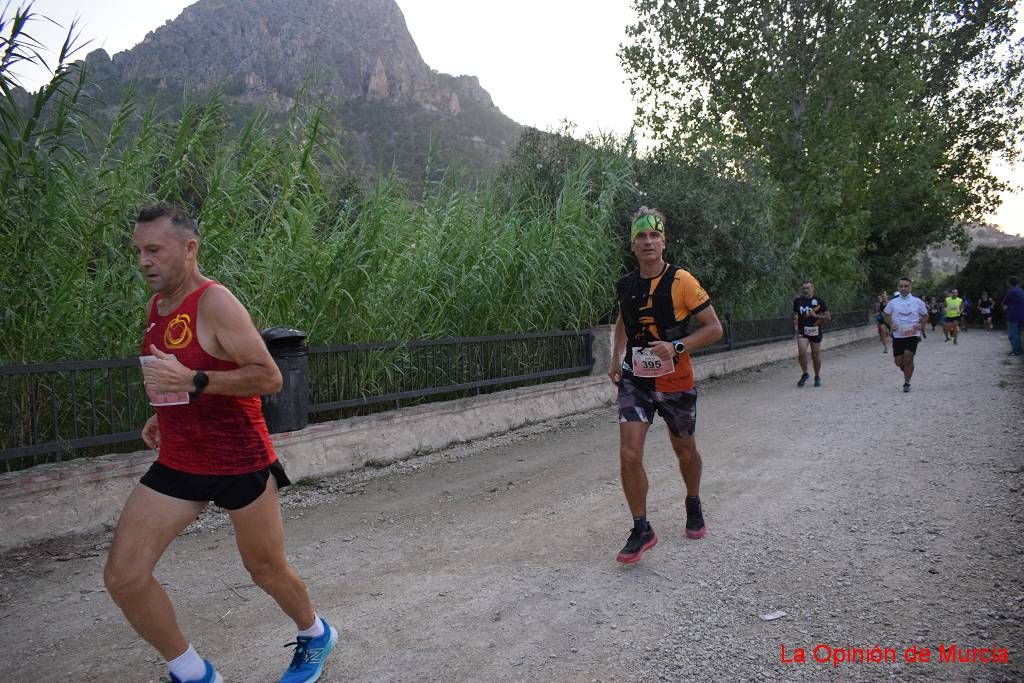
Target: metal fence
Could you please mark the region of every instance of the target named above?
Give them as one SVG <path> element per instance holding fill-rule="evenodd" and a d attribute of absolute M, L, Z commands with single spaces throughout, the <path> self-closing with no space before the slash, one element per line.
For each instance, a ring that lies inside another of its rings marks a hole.
<path fill-rule="evenodd" d="M 593 365 L 591 332 L 581 331 L 369 344 L 311 347 L 309 374 L 310 414 L 313 419 L 329 419 L 393 408 L 434 398 L 445 399 L 589 373 Z M 0 366 L 0 471 L 11 471 L 45 463 L 123 450 L 125 443 L 141 450 L 140 428 L 150 413 L 137 358 Z"/>
<path fill-rule="evenodd" d="M 0 409 L 0 469 L 11 470 L 63 459 L 89 449 L 99 452 L 106 446 L 139 440 L 140 428 L 150 413 L 137 358 L 76 361 L 0 367 L 0 385 L 4 399 Z"/>
<path fill-rule="evenodd" d="M 432 400 L 442 400 L 587 374 L 593 366 L 591 332 L 578 331 L 367 344 L 310 347 L 309 382 L 309 415 L 317 421 L 389 409 Z M 144 448 L 138 433 L 150 411 L 137 358 L 0 366 L 0 470 L 12 471 L 39 464 L 126 450 Z M 726 332 L 718 343 L 694 353 L 700 356 L 794 337 L 791 317 L 737 321 L 726 315 L 722 321 Z M 827 331 L 868 324 L 865 310 L 834 314 Z"/>
<path fill-rule="evenodd" d="M 406 343 L 355 344 L 314 347 L 310 348 L 310 414 L 314 415 L 382 404 L 400 407 L 401 403 L 438 396 L 507 388 L 533 382 L 589 373 L 593 365 L 591 353 L 592 335 L 589 331 L 576 332 L 560 332 L 415 341 Z"/>

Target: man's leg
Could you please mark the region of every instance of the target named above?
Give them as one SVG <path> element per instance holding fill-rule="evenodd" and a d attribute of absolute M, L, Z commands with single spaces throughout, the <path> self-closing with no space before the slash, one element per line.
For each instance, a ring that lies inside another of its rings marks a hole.
<path fill-rule="evenodd" d="M 914 371 L 914 353 L 908 350 L 905 350 L 902 357 L 903 361 L 901 366 L 904 376 L 905 384 L 910 384 Z"/>
<path fill-rule="evenodd" d="M 699 492 L 702 469 L 702 460 L 695 444 L 695 439 L 693 435 L 685 435 L 677 436 L 670 433 L 670 440 L 678 461 L 680 472 L 684 481 L 687 496 L 699 496 Z"/>
<path fill-rule="evenodd" d="M 109 551 L 104 573 L 104 581 L 108 592 L 138 634 L 155 648 L 167 662 L 188 650 L 188 643 L 177 624 L 174 609 L 167 594 L 153 575 L 153 570 L 170 542 L 198 515 L 207 503 L 181 500 L 164 495 L 140 484 L 133 491 L 123 509 Z"/>
<path fill-rule="evenodd" d="M 1008 337 L 1011 347 L 1011 354 L 1020 355 L 1022 351 L 1021 335 L 1020 326 L 1021 328 L 1021 323 L 1017 321 L 1007 321 L 1007 329 Z"/>
<path fill-rule="evenodd" d="M 820 376 L 821 364 L 821 354 L 820 343 L 814 343 L 810 343 L 810 348 L 815 377 Z"/>
<path fill-rule="evenodd" d="M 629 509 L 634 518 L 646 516 L 646 501 L 648 490 L 648 481 L 643 462 L 644 445 L 647 432 L 650 426 L 649 422 L 620 422 L 620 469 L 623 488 Z"/>
<path fill-rule="evenodd" d="M 950 333 L 954 344 L 958 344 L 959 324 L 959 320 L 952 321 Z"/>
<path fill-rule="evenodd" d="M 798 348 L 797 354 L 798 360 L 802 373 L 807 374 L 807 363 L 806 356 L 809 344 L 809 340 L 802 336 L 798 336 L 797 340 Z"/>
<path fill-rule="evenodd" d="M 686 488 L 685 509 L 686 514 L 685 533 L 688 538 L 699 539 L 705 535 L 706 528 L 699 496 L 699 492 L 702 468 L 702 459 L 696 447 L 695 440 L 692 434 L 682 434 L 677 436 L 670 433 L 670 439 L 679 463 L 679 468 Z"/>
<path fill-rule="evenodd" d="M 265 491 L 253 502 L 241 509 L 228 511 L 236 532 L 236 542 L 245 567 L 256 585 L 273 597 L 280 607 L 295 623 L 300 631 L 314 626 L 315 612 L 304 583 L 287 561 L 284 550 L 284 532 L 276 481 L 274 477 L 270 475 Z"/>
<path fill-rule="evenodd" d="M 620 465 L 623 488 L 634 523 L 625 545 L 616 557 L 618 562 L 628 564 L 638 562 L 646 551 L 657 545 L 657 537 L 651 525 L 646 522 L 646 501 L 648 489 L 648 480 L 642 462 L 645 438 L 650 422 L 620 422 Z"/>
<path fill-rule="evenodd" d="M 797 385 L 799 387 L 803 387 L 809 378 L 810 377 L 807 371 L 807 362 L 806 358 L 810 341 L 805 337 L 801 335 L 797 337 L 798 349 L 798 360 L 802 373 Z"/>

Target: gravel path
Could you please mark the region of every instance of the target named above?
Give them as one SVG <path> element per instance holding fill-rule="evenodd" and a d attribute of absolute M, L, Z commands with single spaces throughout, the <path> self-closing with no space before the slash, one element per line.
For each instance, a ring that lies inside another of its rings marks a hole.
<path fill-rule="evenodd" d="M 1006 337 L 971 330 L 956 347 L 935 335 L 921 345 L 913 394 L 901 393 L 902 378 L 876 341 L 824 352 L 824 387 L 797 389 L 795 360 L 703 384 L 697 437 L 705 462 L 703 496 L 709 532 L 700 542 L 683 537 L 682 486 L 660 421 L 648 441 L 649 515 L 661 542 L 634 566 L 614 562 L 630 522 L 618 480 L 616 423 L 613 408 L 562 419 L 377 470 L 367 470 L 294 487 L 284 496 L 289 555 L 308 583 L 320 612 L 341 629 L 342 640 L 322 680 L 612 681 L 800 679 L 1021 680 L 1024 676 L 1024 514 L 1021 507 L 1024 478 L 1024 366 L 1005 357 Z M 165 671 L 156 654 L 133 634 L 103 590 L 101 572 L 108 535 L 46 543 L 0 556 L 0 681 L 158 681 Z M 244 574 L 223 514 L 207 512 L 169 551 L 158 570 L 189 636 L 231 681 L 275 681 L 286 663 L 292 626 Z M 1008 663 L 940 662 L 954 642 L 958 648 L 1005 648 Z M 897 662 L 831 662 L 841 655 L 870 657 L 893 651 Z M 912 646 L 931 650 L 930 662 L 906 662 L 905 651 Z M 776 621 L 761 616 L 785 611 Z"/>

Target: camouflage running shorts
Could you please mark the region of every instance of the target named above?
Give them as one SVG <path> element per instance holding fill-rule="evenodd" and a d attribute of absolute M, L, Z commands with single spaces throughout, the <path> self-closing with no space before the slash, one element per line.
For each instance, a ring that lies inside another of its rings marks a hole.
<path fill-rule="evenodd" d="M 695 390 L 681 392 L 667 393 L 654 390 L 653 383 L 626 375 L 622 378 L 618 388 L 618 408 L 619 422 L 641 422 L 652 423 L 655 413 L 660 414 L 665 421 L 671 433 L 676 436 L 693 435 L 695 430 L 697 394 Z"/>

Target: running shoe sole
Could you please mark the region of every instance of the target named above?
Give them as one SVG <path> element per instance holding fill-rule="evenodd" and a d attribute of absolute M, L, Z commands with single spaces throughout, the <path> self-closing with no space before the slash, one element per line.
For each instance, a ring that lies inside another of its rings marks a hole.
<path fill-rule="evenodd" d="M 625 564 L 630 564 L 638 562 L 646 551 L 656 546 L 658 541 L 656 534 L 635 553 L 631 555 L 620 552 L 616 558 L 618 562 Z"/>
<path fill-rule="evenodd" d="M 707 528 L 705 522 L 705 526 L 699 529 L 694 531 L 686 529 L 685 533 L 687 538 L 694 539 L 700 539 L 704 537 Z"/>

